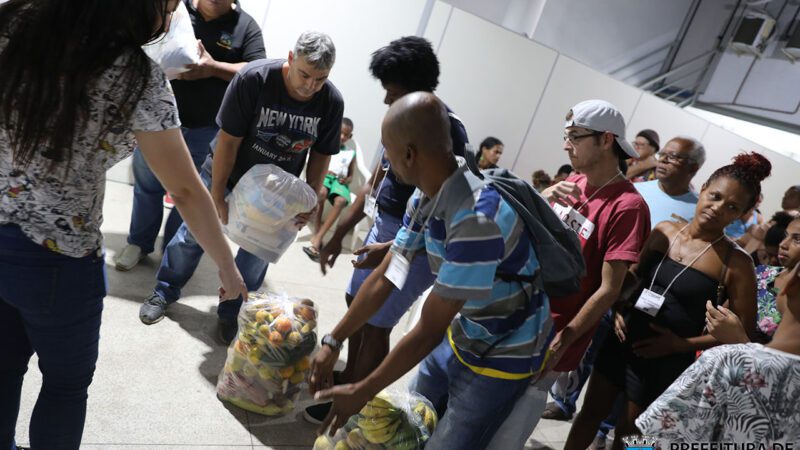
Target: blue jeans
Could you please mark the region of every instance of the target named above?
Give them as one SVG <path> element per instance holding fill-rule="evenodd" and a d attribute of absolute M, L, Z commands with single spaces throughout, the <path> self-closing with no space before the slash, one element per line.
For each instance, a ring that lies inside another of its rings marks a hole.
<path fill-rule="evenodd" d="M 424 291 L 433 285 L 436 277 L 431 271 L 427 254 L 426 252 L 417 252 L 410 265 L 408 277 L 402 289 L 393 288 L 387 300 L 375 314 L 368 320 L 368 324 L 378 328 L 393 328 Z M 374 243 L 383 243 L 393 240 L 402 225 L 402 220 L 386 213 L 379 212 L 364 242 L 365 246 Z M 354 298 L 361 286 L 374 269 L 354 269 L 351 280 L 346 292 Z M 367 255 L 363 254 L 358 257 L 359 261 Z"/>
<path fill-rule="evenodd" d="M 522 396 L 530 382 L 529 378 L 518 380 L 508 380 L 478 375 L 458 361 L 446 337 L 420 364 L 419 371 L 410 385 L 410 390 L 418 393 L 430 400 L 440 418 L 439 422 L 433 434 L 425 446 L 426 450 L 453 449 L 465 450 L 472 449 L 485 449 L 498 429 L 512 410 L 518 398 Z"/>
<path fill-rule="evenodd" d="M 576 413 L 576 403 L 584 386 L 588 380 L 593 368 L 595 360 L 607 336 L 613 329 L 613 315 L 609 311 L 602 318 L 590 345 L 576 370 L 560 374 L 550 390 L 550 394 L 558 406 L 566 413 L 571 416 Z M 618 399 L 610 415 L 602 422 L 598 431 L 598 436 L 605 437 L 614 428 L 624 403 Z"/>
<path fill-rule="evenodd" d="M 154 244 L 160 229 L 164 210 L 162 200 L 166 191 L 147 164 L 138 146 L 133 154 L 134 194 L 131 220 L 127 242 L 140 247 L 145 254 L 153 252 Z M 214 126 L 193 129 L 182 128 L 183 137 L 186 142 L 195 166 L 198 170 L 210 151 L 209 145 L 218 132 L 219 128 Z M 177 208 L 172 208 L 165 226 L 163 242 L 165 246 L 174 235 L 182 221 Z"/>
<path fill-rule="evenodd" d="M 16 225 L 0 225 L 0 450 L 15 449 L 14 438 L 24 375 L 33 352 L 37 353 L 43 378 L 42 386 L 30 420 L 30 438 L 32 449 L 77 450 L 80 444 L 86 415 L 87 390 L 92 381 L 98 354 L 99 334 L 104 298 L 106 294 L 105 264 L 101 251 L 82 258 L 74 258 L 52 252 L 28 239 Z"/>
<path fill-rule="evenodd" d="M 175 235 L 167 245 L 156 277 L 157 283 L 154 292 L 169 303 L 173 303 L 179 299 L 181 290 L 186 284 L 194 273 L 204 252 L 184 222 L 178 229 Z M 242 276 L 248 290 L 255 291 L 260 288 L 264 280 L 268 265 L 265 261 L 240 248 L 235 259 L 236 265 Z M 224 321 L 235 321 L 237 317 L 242 302 L 241 298 L 220 303 L 218 309 L 218 317 Z M 212 158 L 208 156 L 202 166 L 200 172 L 201 179 L 206 186 L 210 188 L 211 182 L 211 170 Z"/>

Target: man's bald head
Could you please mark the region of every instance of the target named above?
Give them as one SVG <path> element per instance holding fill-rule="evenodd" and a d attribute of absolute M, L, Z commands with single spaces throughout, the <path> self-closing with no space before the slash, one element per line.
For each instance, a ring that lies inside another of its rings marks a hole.
<path fill-rule="evenodd" d="M 783 197 L 782 202 L 782 209 L 786 211 L 793 210 L 800 210 L 800 185 L 796 185 L 788 188 Z"/>
<path fill-rule="evenodd" d="M 437 178 L 436 174 L 446 173 L 456 167 L 450 134 L 450 123 L 447 110 L 443 103 L 433 94 L 425 92 L 415 92 L 406 95 L 395 101 L 388 110 L 382 125 L 382 134 L 383 144 L 386 150 L 385 154 L 389 161 L 393 172 L 399 181 L 425 189 L 425 185 Z"/>
<path fill-rule="evenodd" d="M 385 143 L 397 147 L 395 150 L 403 150 L 409 147 L 432 156 L 437 153 L 444 155 L 452 154 L 452 141 L 450 135 L 450 121 L 446 107 L 435 95 L 425 92 L 415 92 L 404 96 L 392 104 L 383 120 L 382 131 Z"/>

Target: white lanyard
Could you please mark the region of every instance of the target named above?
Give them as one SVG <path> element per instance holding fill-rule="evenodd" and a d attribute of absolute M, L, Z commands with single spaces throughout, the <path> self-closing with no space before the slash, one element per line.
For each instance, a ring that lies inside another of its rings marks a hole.
<path fill-rule="evenodd" d="M 704 254 L 715 244 L 726 236 L 723 234 L 705 247 L 705 249 L 701 252 L 687 265 L 676 275 L 660 295 L 662 296 L 666 296 L 666 294 L 677 279 L 679 277 L 689 268 Z M 651 292 L 658 273 L 664 261 L 668 255 L 670 250 L 680 235 L 689 225 L 687 224 L 678 232 L 672 240 L 666 252 L 659 263 L 654 273 L 649 289 Z"/>
<path fill-rule="evenodd" d="M 419 241 L 420 236 L 424 236 L 424 232 L 434 213 L 438 204 L 440 198 L 444 189 L 444 185 L 443 185 L 433 200 L 433 204 L 430 213 L 421 227 L 419 233 L 415 237 L 410 248 L 405 248 L 402 250 L 413 250 L 416 246 Z M 424 193 L 420 198 L 419 205 L 415 210 L 411 218 L 410 227 L 413 228 L 420 210 L 422 209 L 422 201 L 424 198 Z"/>
<path fill-rule="evenodd" d="M 622 175 L 622 173 L 618 171 L 616 175 L 615 175 L 606 182 L 600 187 L 579 206 L 573 209 L 579 210 L 588 204 L 590 200 L 594 198 L 594 196 L 598 194 L 601 190 L 607 186 L 618 177 Z M 587 186 L 588 184 L 588 179 L 587 181 Z"/>
<path fill-rule="evenodd" d="M 386 176 L 384 175 L 376 193 L 375 189 L 375 185 L 377 181 L 377 173 L 373 180 L 370 191 L 370 195 L 377 197 L 384 183 Z M 379 160 L 379 168 L 375 169 L 385 172 L 388 172 L 389 168 L 388 164 L 385 168 Z M 383 153 L 381 159 L 383 159 Z"/>
<path fill-rule="evenodd" d="M 399 250 L 401 251 L 393 254 L 389 265 L 384 273 L 384 277 L 388 279 L 398 289 L 402 289 L 410 271 L 410 260 L 404 256 L 404 253 L 409 250 L 408 247 Z M 443 185 L 434 199 L 430 214 L 425 221 L 411 244 L 411 251 L 415 251 L 416 246 L 419 241 L 420 236 L 424 236 L 425 229 L 434 213 L 443 190 Z M 419 212 L 422 208 L 422 203 L 423 197 L 421 196 L 418 205 L 411 218 L 410 227 L 412 230 Z"/>

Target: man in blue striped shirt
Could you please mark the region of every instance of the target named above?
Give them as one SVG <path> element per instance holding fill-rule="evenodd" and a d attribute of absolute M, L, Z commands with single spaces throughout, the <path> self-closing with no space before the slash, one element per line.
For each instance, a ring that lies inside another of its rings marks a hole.
<path fill-rule="evenodd" d="M 522 221 L 491 185 L 464 168 L 459 168 L 450 148 L 449 123 L 446 107 L 432 94 L 417 92 L 401 98 L 389 109 L 383 124 L 383 142 L 394 173 L 402 182 L 419 187 L 412 199 L 391 250 L 359 291 L 346 315 L 327 337 L 313 364 L 311 389 L 318 392 L 318 398 L 333 398 L 333 407 L 322 429 L 332 422 L 334 431 L 378 392 L 420 363 L 420 370 L 411 388 L 430 399 L 442 419 L 425 448 L 485 448 L 543 363 L 552 334 L 549 301 L 544 292 L 536 290 L 525 278 L 536 274 L 540 266 Z M 419 323 L 397 345 L 378 368 L 362 381 L 329 389 L 332 368 L 338 357 L 337 345 L 362 325 L 383 303 L 394 285 L 404 283 L 409 261 L 417 251 L 426 251 L 436 280 L 431 294 L 426 300 Z"/>

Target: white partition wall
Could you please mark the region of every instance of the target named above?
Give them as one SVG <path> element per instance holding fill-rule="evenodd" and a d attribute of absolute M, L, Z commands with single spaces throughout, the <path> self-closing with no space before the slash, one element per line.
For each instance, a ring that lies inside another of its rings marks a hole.
<path fill-rule="evenodd" d="M 285 58 L 301 31 L 312 29 L 329 33 L 337 46 L 337 61 L 330 78 L 343 94 L 346 114 L 355 122 L 355 136 L 362 146 L 367 161 L 371 161 L 379 141 L 381 121 L 385 113 L 384 92 L 379 82 L 371 77 L 368 68 L 372 52 L 400 37 L 419 33 L 431 41 L 440 58 L 441 74 L 437 94 L 464 120 L 471 142 L 476 145 L 487 135 L 496 136 L 507 144 L 499 165 L 512 169 L 525 180 L 538 168 L 551 173 L 568 161 L 562 141 L 564 119 L 570 107 L 580 101 L 593 98 L 606 99 L 619 108 L 628 123 L 628 140 L 643 128 L 656 129 L 663 143 L 675 135 L 684 134 L 699 138 L 707 148 L 707 162 L 693 182 L 699 187 L 714 169 L 729 162 L 740 150 L 756 150 L 764 153 L 773 163 L 774 175 L 764 183 L 765 202 L 762 209 L 769 214 L 778 208 L 784 190 L 800 180 L 800 163 L 766 149 L 639 89 L 625 84 L 512 31 L 479 18 L 441 1 L 407 0 L 239 0 L 243 8 L 261 24 L 268 57 Z M 131 179 L 127 161 L 109 171 L 108 178 L 123 181 Z"/>
<path fill-rule="evenodd" d="M 763 182 L 762 189 L 764 200 L 760 208 L 767 216 L 779 210 L 783 193 L 790 186 L 798 184 L 800 168 L 797 162 L 746 139 L 736 134 L 711 124 L 702 140 L 707 148 L 708 160 L 693 181 L 698 189 L 717 168 L 731 163 L 734 156 L 744 151 L 756 151 L 767 157 L 772 164 L 772 175 Z"/>
<path fill-rule="evenodd" d="M 516 159 L 513 169 L 521 178 L 529 179 L 534 170 L 541 169 L 553 174 L 560 165 L 570 163 L 563 148 L 563 134 L 565 119 L 570 107 L 583 100 L 597 98 L 606 100 L 614 104 L 622 113 L 626 119 L 631 117 L 642 94 L 640 90 L 622 83 L 560 54 L 557 60 L 541 101 L 536 110 L 526 139 Z"/>
<path fill-rule="evenodd" d="M 534 106 L 539 102 L 556 55 L 555 51 L 543 47 L 486 21 L 456 9 L 450 16 L 438 53 L 442 70 L 438 94 L 464 122 L 471 142 L 477 147 L 486 136 L 493 135 L 503 141 L 507 150 L 498 165 L 510 168 L 524 139 L 526 130 L 533 116 Z"/>
<path fill-rule="evenodd" d="M 647 128 L 655 130 L 659 135 L 662 147 L 670 139 L 678 135 L 686 135 L 701 140 L 710 124 L 707 121 L 653 95 L 649 93 L 644 93 L 641 98 L 632 117 L 626 117 L 628 139 L 633 140 L 638 132 Z"/>
<path fill-rule="evenodd" d="M 371 77 L 368 69 L 372 52 L 399 37 L 416 33 L 425 4 L 425 0 L 341 0 L 337 1 L 305 0 L 271 0 L 265 21 L 262 26 L 268 56 L 285 58 L 302 32 L 308 30 L 322 31 L 330 35 L 337 49 L 337 59 L 330 78 L 341 92 L 345 102 L 345 115 L 354 121 L 354 134 L 364 150 L 365 160 L 371 161 L 379 139 L 381 122 L 387 107 L 383 104 L 384 92 L 379 82 Z"/>

